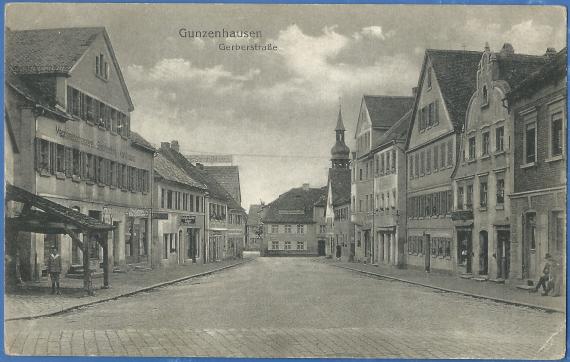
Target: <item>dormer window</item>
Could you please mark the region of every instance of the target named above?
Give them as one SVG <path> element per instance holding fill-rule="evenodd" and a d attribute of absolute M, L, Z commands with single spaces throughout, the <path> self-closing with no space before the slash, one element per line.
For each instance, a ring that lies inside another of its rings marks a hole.
<path fill-rule="evenodd" d="M 95 71 L 97 76 L 103 79 L 108 80 L 109 76 L 109 66 L 104 57 L 104 54 L 100 53 L 96 58 L 95 67 Z"/>

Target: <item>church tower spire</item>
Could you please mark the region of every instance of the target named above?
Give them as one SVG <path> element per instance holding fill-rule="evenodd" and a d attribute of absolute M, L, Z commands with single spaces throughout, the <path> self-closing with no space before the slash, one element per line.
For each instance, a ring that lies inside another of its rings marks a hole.
<path fill-rule="evenodd" d="M 349 153 L 350 155 L 350 150 L 345 143 L 345 128 L 343 122 L 341 105 L 339 103 L 339 109 L 336 127 L 335 129 L 336 137 L 336 141 L 334 145 L 331 150 L 331 160 L 332 168 L 341 168 L 348 169 L 350 162 Z"/>

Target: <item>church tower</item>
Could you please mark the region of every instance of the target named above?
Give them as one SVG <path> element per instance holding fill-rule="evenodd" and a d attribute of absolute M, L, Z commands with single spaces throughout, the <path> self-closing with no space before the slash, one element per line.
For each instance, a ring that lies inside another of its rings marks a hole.
<path fill-rule="evenodd" d="M 348 169 L 350 164 L 350 151 L 349 147 L 345 143 L 345 128 L 343 123 L 341 107 L 339 105 L 339 110 L 337 124 L 335 129 L 336 137 L 336 141 L 334 145 L 331 150 L 331 158 L 332 168 L 339 169 Z"/>

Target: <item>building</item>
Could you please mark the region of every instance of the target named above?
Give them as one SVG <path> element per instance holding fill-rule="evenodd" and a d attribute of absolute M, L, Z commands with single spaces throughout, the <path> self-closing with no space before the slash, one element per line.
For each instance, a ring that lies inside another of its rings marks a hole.
<path fill-rule="evenodd" d="M 405 247 L 406 243 L 406 209 L 407 205 L 406 196 L 406 157 L 404 148 L 412 114 L 411 109 L 378 139 L 378 145 L 371 152 L 374 156 L 374 193 L 373 228 L 375 235 L 372 245 L 372 263 L 403 266 L 406 261 Z"/>
<path fill-rule="evenodd" d="M 352 225 L 350 219 L 350 200 L 351 182 L 350 159 L 350 150 L 345 143 L 345 128 L 343 122 L 341 109 L 339 112 L 335 132 L 335 143 L 331 150 L 331 167 L 328 172 L 327 189 L 325 197 L 325 207 L 324 212 L 327 235 L 327 241 L 326 245 L 319 245 L 319 255 L 325 255 L 340 258 L 345 261 L 354 259 L 355 248 Z M 322 224 L 318 226 L 322 229 Z"/>
<path fill-rule="evenodd" d="M 476 72 L 476 87 L 467 106 L 466 117 L 459 140 L 459 156 L 457 166 L 453 173 L 454 210 L 451 216 L 455 223 L 458 246 L 457 254 L 459 271 L 464 274 L 473 274 L 480 278 L 503 280 L 509 277 L 511 241 L 510 229 L 512 220 L 510 195 L 513 191 L 513 167 L 510 161 L 513 148 L 512 142 L 515 138 L 512 124 L 509 119 L 508 108 L 505 97 L 512 89 L 516 88 L 525 77 L 545 64 L 545 57 L 520 54 L 516 54 L 510 44 L 505 44 L 499 52 L 491 52 L 487 44 L 482 54 Z"/>
<path fill-rule="evenodd" d="M 109 246 L 108 264 L 121 265 L 136 263 L 149 263 L 151 254 L 150 241 L 150 222 L 153 158 L 154 148 L 131 129 L 130 113 L 134 108 L 108 35 L 104 28 L 64 28 L 20 31 L 6 30 L 5 106 L 19 153 L 11 153 L 14 161 L 13 183 L 20 188 L 115 227 L 111 233 L 85 233 L 79 237 L 88 245 L 90 264 L 98 269 L 103 257 L 102 243 Z M 53 244 L 59 248 L 64 271 L 70 270 L 72 265 L 79 267 L 84 264 L 82 251 L 69 235 L 22 233 L 18 241 L 21 270 L 24 279 L 36 279 L 45 273 L 48 250 Z"/>
<path fill-rule="evenodd" d="M 557 54 L 550 48 L 546 54 L 550 61 L 514 88 L 508 95 L 509 110 L 514 130 L 512 161 L 514 178 L 514 187 L 510 197 L 512 212 L 511 222 L 510 277 L 538 280 L 541 275 L 545 256 L 548 252 L 561 263 L 565 264 L 566 246 L 566 230 L 567 144 L 567 48 Z M 565 269 L 564 265 L 558 275 L 564 275 Z"/>
<path fill-rule="evenodd" d="M 477 71 L 483 53 L 473 51 L 437 50 L 427 49 L 425 54 L 418 84 L 418 90 L 413 109 L 406 147 L 407 165 L 407 241 L 406 245 L 407 257 L 406 265 L 427 270 L 437 270 L 449 272 L 461 270 L 459 263 L 462 257 L 463 249 L 455 241 L 465 239 L 471 224 L 463 222 L 452 222 L 451 215 L 453 208 L 452 174 L 457 161 L 459 141 L 469 102 L 477 87 Z"/>
<path fill-rule="evenodd" d="M 308 183 L 299 188 L 294 188 L 282 194 L 275 200 L 266 206 L 262 220 L 264 227 L 263 238 L 261 244 L 261 256 L 312 256 L 318 254 L 317 233 L 317 218 L 323 218 L 323 207 L 315 207 L 315 203 L 324 195 L 326 188 L 310 188 Z"/>
<path fill-rule="evenodd" d="M 352 164 L 351 205 L 351 221 L 354 225 L 355 245 L 355 260 L 371 262 L 373 258 L 374 232 L 374 227 L 373 223 L 375 211 L 374 204 L 375 187 L 374 178 L 375 155 L 373 151 L 379 146 L 378 142 L 391 127 L 409 111 L 414 101 L 414 97 L 400 96 L 377 96 L 365 95 L 362 100 L 355 133 L 356 147 Z"/>
<path fill-rule="evenodd" d="M 161 142 L 160 153 L 169 161 L 181 169 L 192 179 L 206 186 L 207 190 L 203 204 L 205 216 L 204 236 L 202 250 L 202 260 L 211 262 L 241 256 L 243 242 L 245 235 L 245 211 L 218 182 L 206 173 L 201 164 L 193 165 L 185 156 L 180 153 L 178 141 Z"/>
<path fill-rule="evenodd" d="M 207 189 L 205 185 L 196 181 L 190 177 L 184 171 L 168 160 L 165 156 L 159 152 L 155 154 L 154 166 L 155 190 L 153 194 L 153 202 L 155 206 L 152 213 L 153 231 L 153 248 L 158 251 L 154 253 L 153 265 L 167 266 L 187 263 L 204 262 L 202 250 L 204 243 L 205 224 L 204 209 L 204 200 Z"/>
<path fill-rule="evenodd" d="M 263 225 L 261 221 L 262 217 L 262 208 L 266 205 L 262 204 L 255 204 L 250 206 L 247 218 L 246 227 L 246 238 L 244 250 L 248 250 L 251 251 L 260 249 L 260 243 L 262 239 L 263 233 Z"/>

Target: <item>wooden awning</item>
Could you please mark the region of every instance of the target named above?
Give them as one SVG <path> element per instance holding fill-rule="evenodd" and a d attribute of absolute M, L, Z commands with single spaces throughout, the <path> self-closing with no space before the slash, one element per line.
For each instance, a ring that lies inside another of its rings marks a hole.
<path fill-rule="evenodd" d="M 6 227 L 13 230 L 47 234 L 66 234 L 69 230 L 81 233 L 86 232 L 106 232 L 115 228 L 112 225 L 106 224 L 96 219 L 32 193 L 7 183 L 6 190 L 5 200 L 22 203 L 23 207 L 20 215 L 15 217 L 6 217 Z"/>

